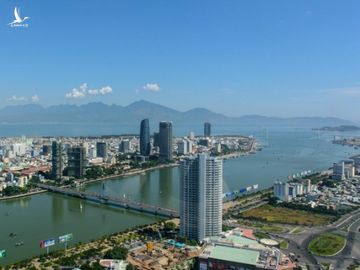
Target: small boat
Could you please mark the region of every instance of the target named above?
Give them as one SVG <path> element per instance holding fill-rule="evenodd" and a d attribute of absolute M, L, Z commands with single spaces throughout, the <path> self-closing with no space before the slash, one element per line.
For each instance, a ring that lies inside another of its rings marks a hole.
<path fill-rule="evenodd" d="M 15 237 L 16 235 L 16 233 L 11 233 L 10 232 L 9 237 Z"/>
<path fill-rule="evenodd" d="M 24 242 L 22 241 L 17 243 L 14 245 L 17 247 L 24 245 Z"/>

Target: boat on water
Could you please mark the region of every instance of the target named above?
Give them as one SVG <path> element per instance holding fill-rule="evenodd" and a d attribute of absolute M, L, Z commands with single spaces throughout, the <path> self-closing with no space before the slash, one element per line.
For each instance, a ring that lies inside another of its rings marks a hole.
<path fill-rule="evenodd" d="M 15 243 L 15 246 L 18 247 L 24 245 L 24 242 L 23 241 Z"/>
<path fill-rule="evenodd" d="M 16 235 L 16 233 L 13 233 L 13 232 L 9 234 L 9 237 L 15 237 Z"/>

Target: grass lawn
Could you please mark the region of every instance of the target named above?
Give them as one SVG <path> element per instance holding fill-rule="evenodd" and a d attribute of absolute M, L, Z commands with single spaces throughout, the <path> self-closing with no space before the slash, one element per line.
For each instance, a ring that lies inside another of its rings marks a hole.
<path fill-rule="evenodd" d="M 270 237 L 268 235 L 262 232 L 256 232 L 253 234 L 257 237 L 255 238 L 262 239 L 267 239 Z"/>
<path fill-rule="evenodd" d="M 335 254 L 343 248 L 346 242 L 344 237 L 335 234 L 329 233 L 323 233 L 314 239 L 310 242 L 308 248 L 311 253 L 322 256 L 331 256 Z"/>
<path fill-rule="evenodd" d="M 289 245 L 288 241 L 286 240 L 282 240 L 280 243 L 280 249 L 287 249 Z"/>
<path fill-rule="evenodd" d="M 264 225 L 260 227 L 263 231 L 271 233 L 279 233 L 284 231 L 284 229 L 280 227 L 268 225 Z"/>
<path fill-rule="evenodd" d="M 300 233 L 304 231 L 304 229 L 300 227 L 295 228 L 292 232 L 294 234 Z"/>
<path fill-rule="evenodd" d="M 291 209 L 283 207 L 276 207 L 269 205 L 264 205 L 257 208 L 254 208 L 244 212 L 241 215 L 242 218 L 247 218 L 259 220 L 267 222 L 289 224 L 303 225 L 310 226 L 314 226 L 323 225 L 329 223 L 333 219 L 331 216 L 320 214 L 312 213 L 308 211 L 298 210 Z"/>

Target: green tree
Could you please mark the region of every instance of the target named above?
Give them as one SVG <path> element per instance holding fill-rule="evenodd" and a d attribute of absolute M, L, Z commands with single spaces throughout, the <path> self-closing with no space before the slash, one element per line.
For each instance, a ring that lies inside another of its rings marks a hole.
<path fill-rule="evenodd" d="M 176 229 L 176 224 L 174 222 L 170 221 L 168 222 L 166 222 L 164 226 L 165 230 L 169 230 L 171 231 Z"/>
<path fill-rule="evenodd" d="M 114 259 L 125 260 L 127 257 L 128 251 L 129 250 L 123 247 L 119 246 L 120 247 L 115 247 L 111 250 L 107 252 L 106 253 L 104 257 L 104 258 L 109 259 Z"/>

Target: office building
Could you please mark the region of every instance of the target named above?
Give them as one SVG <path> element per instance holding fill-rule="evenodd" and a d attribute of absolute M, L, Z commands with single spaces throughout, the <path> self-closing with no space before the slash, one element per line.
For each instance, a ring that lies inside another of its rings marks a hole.
<path fill-rule="evenodd" d="M 93 159 L 97 157 L 97 151 L 94 145 L 91 145 L 89 148 L 88 153 L 89 159 Z"/>
<path fill-rule="evenodd" d="M 215 145 L 215 151 L 217 154 L 221 153 L 222 149 L 222 147 L 221 142 L 216 142 Z"/>
<path fill-rule="evenodd" d="M 350 158 L 350 159 L 354 161 L 354 165 L 356 173 L 359 174 L 360 174 L 360 155 L 357 155 Z"/>
<path fill-rule="evenodd" d="M 160 145 L 160 141 L 159 132 L 154 132 L 153 139 L 153 146 L 155 147 L 159 147 Z"/>
<path fill-rule="evenodd" d="M 305 179 L 300 182 L 287 182 L 275 181 L 273 188 L 274 197 L 275 197 L 282 201 L 288 202 L 295 198 L 299 196 L 305 195 L 311 192 L 315 189 L 315 185 L 312 185 L 310 179 Z"/>
<path fill-rule="evenodd" d="M 53 179 L 58 179 L 62 178 L 63 174 L 63 151 L 62 144 L 59 142 L 54 141 L 53 143 L 52 141 L 52 175 Z"/>
<path fill-rule="evenodd" d="M 211 124 L 209 122 L 205 122 L 204 125 L 204 137 L 210 137 L 211 135 Z"/>
<path fill-rule="evenodd" d="M 119 152 L 126 154 L 124 153 L 129 153 L 131 149 L 130 148 L 130 141 L 128 140 L 122 140 L 119 146 Z"/>
<path fill-rule="evenodd" d="M 18 143 L 11 145 L 10 150 L 11 148 L 11 150 L 15 156 L 24 156 L 26 152 L 26 145 L 21 143 Z"/>
<path fill-rule="evenodd" d="M 97 158 L 98 157 L 104 158 L 102 159 L 105 160 L 107 159 L 107 146 L 106 142 L 97 142 L 96 147 Z"/>
<path fill-rule="evenodd" d="M 177 147 L 178 151 L 177 151 L 179 155 L 184 155 L 188 154 L 188 148 L 187 150 L 188 145 L 186 140 L 182 139 L 177 142 Z"/>
<path fill-rule="evenodd" d="M 190 139 L 186 139 L 187 149 L 188 153 L 191 154 L 193 153 L 193 143 Z"/>
<path fill-rule="evenodd" d="M 145 156 L 149 156 L 150 154 L 151 147 L 150 142 L 150 135 L 149 120 L 147 119 L 145 119 L 141 121 L 140 132 L 140 155 Z"/>
<path fill-rule="evenodd" d="M 86 157 L 86 149 L 83 147 L 78 146 L 76 147 L 72 147 L 68 148 L 67 152 L 68 158 L 68 164 L 67 168 L 68 176 L 77 178 L 81 178 L 84 176 L 84 172 Z"/>
<path fill-rule="evenodd" d="M 339 180 L 339 181 L 347 179 L 354 177 L 355 173 L 355 165 L 354 160 L 344 160 L 333 164 L 333 172 L 332 179 Z"/>
<path fill-rule="evenodd" d="M 51 151 L 51 146 L 47 144 L 46 144 L 42 146 L 42 155 L 49 155 Z"/>
<path fill-rule="evenodd" d="M 172 138 L 173 140 L 172 133 L 172 123 L 170 122 L 160 122 L 159 127 L 159 137 L 160 157 L 161 159 L 172 160 L 173 158 L 172 156 L 173 152 L 173 143 Z"/>
<path fill-rule="evenodd" d="M 206 154 L 199 154 L 195 157 L 189 157 L 181 161 L 181 173 L 180 196 L 180 234 L 185 237 L 199 241 L 207 237 L 220 235 L 222 228 L 222 193 L 223 171 L 223 165 L 222 160 L 214 157 L 210 157 Z"/>

